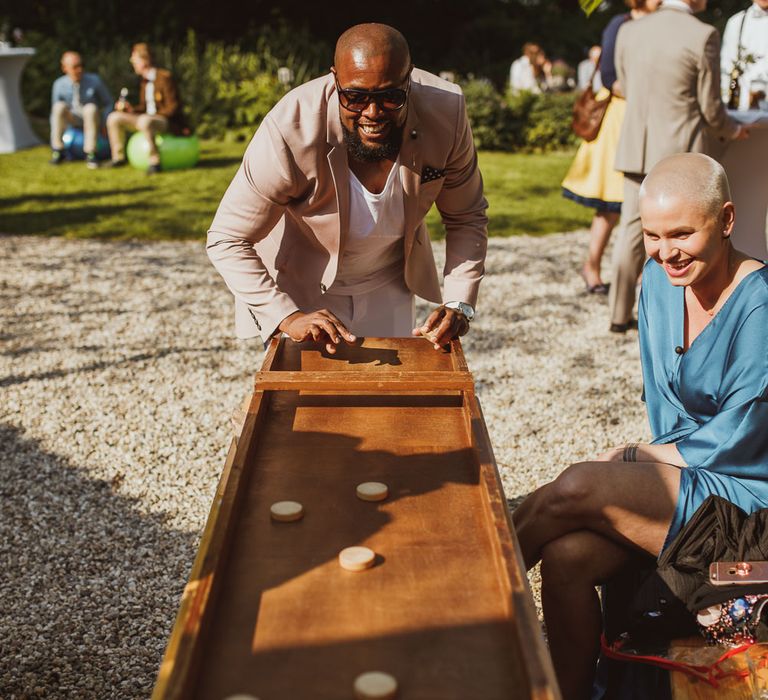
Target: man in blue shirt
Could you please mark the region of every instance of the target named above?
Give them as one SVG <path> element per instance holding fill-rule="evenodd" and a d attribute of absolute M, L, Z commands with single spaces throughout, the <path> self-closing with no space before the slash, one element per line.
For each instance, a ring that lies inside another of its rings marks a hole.
<path fill-rule="evenodd" d="M 56 165 L 62 162 L 64 146 L 62 139 L 63 134 L 68 125 L 82 128 L 84 132 L 84 150 L 88 168 L 98 168 L 98 162 L 96 158 L 97 141 L 102 115 L 99 110 L 103 109 L 103 118 L 112 110 L 113 100 L 110 92 L 97 74 L 84 72 L 80 53 L 68 51 L 62 55 L 61 68 L 64 74 L 53 83 L 52 93 L 51 126 L 51 143 L 52 151 L 51 164 Z"/>

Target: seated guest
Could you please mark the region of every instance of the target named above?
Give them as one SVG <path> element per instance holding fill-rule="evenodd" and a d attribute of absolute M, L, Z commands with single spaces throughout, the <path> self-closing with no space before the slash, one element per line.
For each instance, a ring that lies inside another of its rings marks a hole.
<path fill-rule="evenodd" d="M 184 128 L 182 107 L 176 84 L 169 70 L 155 67 L 149 47 L 146 43 L 138 43 L 133 46 L 130 61 L 136 74 L 141 77 L 139 88 L 139 104 L 135 107 L 123 100 L 116 104 L 116 110 L 110 114 L 107 123 L 113 166 L 125 165 L 125 131 L 141 131 L 145 136 L 149 145 L 149 174 L 160 172 L 160 156 L 154 139 L 156 134 L 168 132 L 181 133 Z"/>
<path fill-rule="evenodd" d="M 51 101 L 52 105 L 50 118 L 52 155 L 50 163 L 55 166 L 62 162 L 64 155 L 63 133 L 69 125 L 84 129 L 84 151 L 86 155 L 86 163 L 89 168 L 98 168 L 96 156 L 98 134 L 101 123 L 100 109 L 104 110 L 104 117 L 111 112 L 112 96 L 98 74 L 84 72 L 82 58 L 78 52 L 68 51 L 61 56 L 61 69 L 64 74 L 53 83 Z"/>
<path fill-rule="evenodd" d="M 538 58 L 542 51 L 539 45 L 533 42 L 526 42 L 522 49 L 522 55 L 511 64 L 510 71 L 509 82 L 510 88 L 513 93 L 517 93 L 523 91 L 528 91 L 539 94 L 541 90 L 537 77 L 538 65 Z"/>
<path fill-rule="evenodd" d="M 639 330 L 645 401 L 653 438 L 651 444 L 633 443 L 610 450 L 593 461 L 575 464 L 529 496 L 514 513 L 514 522 L 527 568 L 541 561 L 542 597 L 552 656 L 564 698 L 588 698 L 600 647 L 601 609 L 595 586 L 609 580 L 635 557 L 651 555 L 656 558 L 709 495 L 721 496 L 749 513 L 768 505 L 768 266 L 734 249 L 731 239 L 735 214 L 725 173 L 717 162 L 703 154 L 679 154 L 662 159 L 641 183 L 639 206 L 648 261 L 643 272 L 639 316 Z"/>

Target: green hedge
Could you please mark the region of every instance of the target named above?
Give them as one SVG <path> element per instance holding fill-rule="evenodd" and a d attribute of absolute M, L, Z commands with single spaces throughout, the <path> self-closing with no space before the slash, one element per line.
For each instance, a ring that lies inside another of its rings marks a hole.
<path fill-rule="evenodd" d="M 319 73 L 319 61 L 300 57 L 284 47 L 278 54 L 274 35 L 265 34 L 254 41 L 252 48 L 247 49 L 219 43 L 200 44 L 193 32 L 189 32 L 183 46 L 152 45 L 156 63 L 173 71 L 179 85 L 188 122 L 198 135 L 207 138 L 249 138 L 265 115 L 287 90 Z M 61 54 L 70 47 L 57 40 L 30 33 L 26 41 L 38 50 L 23 74 L 22 89 L 25 107 L 35 118 L 46 119 L 50 110 L 51 84 L 60 75 L 59 62 Z M 137 102 L 138 79 L 128 63 L 130 44 L 118 42 L 107 50 L 98 50 L 83 56 L 86 71 L 98 72 L 116 99 L 123 86 L 129 88 L 129 101 Z M 294 76 L 287 86 L 277 80 L 277 69 L 283 66 L 288 67 Z M 287 42 L 279 37 L 281 46 Z M 293 39 L 300 42 L 300 36 Z"/>
<path fill-rule="evenodd" d="M 265 115 L 290 87 L 304 82 L 325 70 L 319 48 L 313 53 L 305 47 L 300 54 L 292 48 L 306 44 L 306 37 L 285 35 L 275 31 L 259 36 L 246 48 L 218 43 L 200 43 L 193 32 L 189 32 L 183 46 L 157 45 L 153 47 L 158 65 L 171 68 L 178 81 L 188 121 L 197 134 L 205 138 L 248 139 Z M 577 142 L 570 130 L 571 112 L 575 95 L 571 93 L 501 95 L 488 80 L 470 79 L 462 83 L 466 98 L 469 117 L 478 148 L 490 150 L 543 152 L 560 149 Z M 26 38 L 38 51 L 24 72 L 22 87 L 25 106 L 39 125 L 45 125 L 50 109 L 50 91 L 53 80 L 60 75 L 59 59 L 66 46 L 60 41 L 31 33 Z M 83 56 L 86 70 L 99 72 L 116 98 L 122 86 L 129 87 L 129 100 L 135 102 L 138 81 L 129 64 L 130 44 L 118 42 L 109 47 Z M 282 66 L 290 68 L 294 77 L 289 85 L 280 84 L 276 71 Z"/>
<path fill-rule="evenodd" d="M 561 149 L 579 142 L 570 129 L 575 93 L 547 93 L 538 95 L 528 92 L 503 96 L 487 81 L 480 79 L 471 79 L 461 85 L 466 96 L 468 113 L 477 147 L 486 150 L 544 152 Z"/>

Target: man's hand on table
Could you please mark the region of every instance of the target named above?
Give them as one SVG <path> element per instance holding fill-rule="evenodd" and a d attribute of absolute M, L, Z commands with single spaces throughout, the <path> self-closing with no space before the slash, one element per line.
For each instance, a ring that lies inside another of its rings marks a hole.
<path fill-rule="evenodd" d="M 452 340 L 467 333 L 470 325 L 467 316 L 458 309 L 448 308 L 443 304 L 435 309 L 421 326 L 413 329 L 412 334 L 416 336 L 424 336 L 431 342 L 436 350 L 440 350 Z"/>
<path fill-rule="evenodd" d="M 336 353 L 336 347 L 341 340 L 351 343 L 355 342 L 356 338 L 333 313 L 325 309 L 308 313 L 297 311 L 287 317 L 279 324 L 278 329 L 297 342 L 305 341 L 310 339 L 320 342 L 324 342 L 327 352 L 331 354 Z"/>

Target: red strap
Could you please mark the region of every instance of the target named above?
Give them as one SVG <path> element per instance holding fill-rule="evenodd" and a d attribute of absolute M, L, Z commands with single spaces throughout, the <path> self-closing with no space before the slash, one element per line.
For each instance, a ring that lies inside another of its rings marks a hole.
<path fill-rule="evenodd" d="M 722 662 L 749 649 L 753 643 L 744 644 L 730 649 L 723 653 L 712 665 L 697 665 L 676 661 L 653 655 L 632 654 L 621 651 L 624 642 L 617 640 L 611 645 L 608 644 L 606 638 L 602 634 L 601 639 L 601 651 L 608 658 L 624 661 L 646 663 L 670 670 L 679 671 L 705 682 L 715 688 L 719 688 L 719 681 L 729 677 L 745 677 L 750 674 L 749 670 L 724 672 L 720 666 Z"/>

